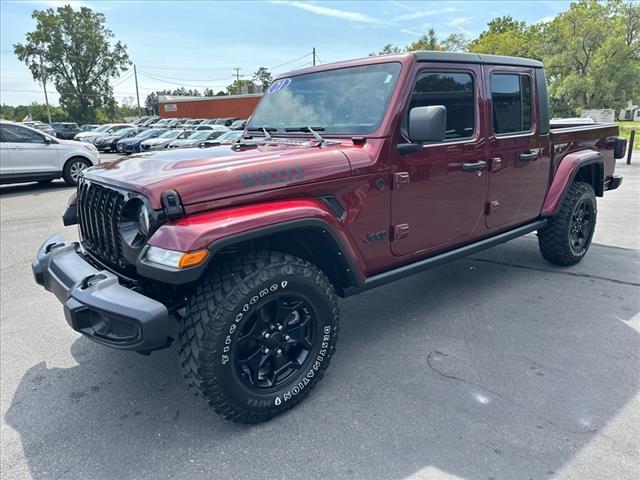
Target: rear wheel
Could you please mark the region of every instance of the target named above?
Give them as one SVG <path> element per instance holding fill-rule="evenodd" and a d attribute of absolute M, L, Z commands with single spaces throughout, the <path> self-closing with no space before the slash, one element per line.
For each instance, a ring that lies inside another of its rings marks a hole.
<path fill-rule="evenodd" d="M 65 182 L 69 185 L 73 186 L 77 185 L 82 171 L 91 166 L 90 162 L 88 160 L 78 157 L 74 157 L 67 161 L 64 167 L 63 172 L 63 178 Z"/>
<path fill-rule="evenodd" d="M 584 182 L 574 182 L 569 189 L 557 215 L 550 219 L 547 225 L 538 231 L 539 245 L 542 256 L 551 263 L 567 266 L 576 264 L 582 259 L 588 250 L 595 230 L 597 211 L 596 196 L 591 185 Z"/>
<path fill-rule="evenodd" d="M 255 423 L 267 420 L 289 409 L 298 403 L 313 389 L 327 367 L 335 347 L 339 322 L 337 302 L 333 287 L 324 273 L 304 260 L 278 252 L 262 252 L 234 259 L 230 264 L 205 277 L 190 300 L 187 314 L 181 323 L 179 360 L 182 371 L 189 385 L 210 403 L 222 417 L 240 423 Z"/>

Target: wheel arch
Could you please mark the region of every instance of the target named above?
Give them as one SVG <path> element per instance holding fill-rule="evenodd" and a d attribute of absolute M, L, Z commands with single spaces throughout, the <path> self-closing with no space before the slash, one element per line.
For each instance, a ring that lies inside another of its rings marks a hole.
<path fill-rule="evenodd" d="M 210 254 L 202 265 L 184 270 L 162 271 L 144 260 L 145 248 L 137 262 L 138 273 L 146 277 L 174 284 L 182 284 L 198 280 L 206 270 L 225 260 L 225 256 L 265 250 L 278 251 L 299 257 L 317 266 L 330 278 L 338 294 L 343 296 L 345 290 L 363 285 L 366 268 L 366 264 L 359 251 L 355 246 L 343 222 L 324 201 L 313 199 L 300 199 L 243 206 L 193 215 L 162 225 L 147 242 L 149 246 L 184 252 L 207 249 Z"/>
<path fill-rule="evenodd" d="M 569 154 L 563 158 L 557 170 L 544 202 L 542 210 L 542 216 L 553 216 L 558 212 L 567 194 L 569 188 L 572 183 L 576 181 L 581 181 L 590 184 L 593 188 L 596 196 L 602 197 L 604 192 L 604 160 L 600 152 L 593 150 L 584 150 Z"/>
<path fill-rule="evenodd" d="M 343 242 L 329 224 L 319 219 L 308 218 L 290 221 L 281 224 L 264 227 L 228 237 L 213 243 L 210 247 L 211 262 L 215 265 L 217 259 L 221 259 L 226 255 L 241 254 L 253 251 L 271 250 L 289 254 L 303 259 L 317 266 L 328 276 L 339 295 L 344 296 L 344 290 L 361 285 L 363 280 L 358 274 L 358 270 Z"/>

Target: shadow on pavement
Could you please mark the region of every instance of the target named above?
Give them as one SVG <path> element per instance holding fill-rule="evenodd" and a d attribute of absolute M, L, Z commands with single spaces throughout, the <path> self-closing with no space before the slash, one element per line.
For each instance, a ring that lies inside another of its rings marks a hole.
<path fill-rule="evenodd" d="M 70 191 L 75 189 L 75 187 L 69 186 L 62 180 L 55 180 L 51 182 L 42 184 L 36 182 L 5 185 L 0 187 L 0 197 L 8 198 L 26 195 L 33 195 L 37 196 L 52 191 L 68 189 Z"/>
<path fill-rule="evenodd" d="M 34 365 L 21 379 L 5 421 L 19 433 L 32 478 L 314 478 L 389 479 L 443 471 L 454 478 L 485 479 L 550 478 L 590 441 L 640 389 L 637 375 L 639 334 L 626 323 L 638 313 L 637 287 L 588 278 L 571 278 L 548 271 L 524 271 L 520 268 L 466 259 L 341 302 L 343 326 L 335 360 L 314 394 L 292 411 L 268 423 L 255 426 L 239 426 L 221 420 L 205 403 L 190 394 L 179 374 L 173 348 L 145 356 L 108 350 L 80 337 L 72 344 L 71 353 L 78 364 L 69 368 L 50 368 L 44 362 Z M 520 248 L 538 248 L 523 240 Z M 499 260 L 502 251 L 496 248 L 492 255 Z"/>

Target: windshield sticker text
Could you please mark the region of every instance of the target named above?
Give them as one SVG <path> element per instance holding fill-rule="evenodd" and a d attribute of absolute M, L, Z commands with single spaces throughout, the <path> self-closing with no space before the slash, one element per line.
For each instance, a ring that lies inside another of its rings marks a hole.
<path fill-rule="evenodd" d="M 268 93 L 274 93 L 279 91 L 288 87 L 291 83 L 292 82 L 290 78 L 287 78 L 283 79 L 277 80 L 268 88 Z"/>

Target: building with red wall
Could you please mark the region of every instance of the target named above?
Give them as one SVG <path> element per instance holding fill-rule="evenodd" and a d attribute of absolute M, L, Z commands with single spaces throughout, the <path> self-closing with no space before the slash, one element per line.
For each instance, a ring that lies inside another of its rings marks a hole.
<path fill-rule="evenodd" d="M 249 94 L 245 95 L 235 95 L 208 97 L 198 97 L 163 95 L 158 96 L 160 115 L 163 118 L 191 118 L 195 119 L 202 118 L 225 118 L 234 117 L 246 119 L 252 114 L 260 99 L 263 94 Z"/>

